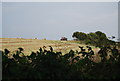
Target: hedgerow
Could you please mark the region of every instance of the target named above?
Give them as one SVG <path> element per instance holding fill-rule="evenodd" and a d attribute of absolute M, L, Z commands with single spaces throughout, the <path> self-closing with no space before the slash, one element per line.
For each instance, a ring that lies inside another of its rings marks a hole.
<path fill-rule="evenodd" d="M 80 50 L 76 51 L 71 50 L 67 53 L 63 55 L 62 52 L 54 52 L 53 48 L 50 45 L 50 50 L 47 50 L 40 47 L 39 51 L 33 52 L 29 55 L 31 56 L 25 56 L 24 51 L 23 53 L 24 49 L 22 48 L 18 48 L 18 49 L 10 58 L 9 55 L 11 52 L 7 49 L 3 49 L 5 50 L 0 52 L 2 52 L 2 74 L 3 80 L 11 81 L 13 80 L 17 81 L 26 80 L 49 80 L 58 81 L 75 80 L 79 80 L 84 81 L 89 79 L 92 80 L 104 80 L 102 79 L 109 80 L 114 80 L 119 79 L 120 69 L 120 54 L 118 50 L 115 46 L 113 47 L 108 46 L 100 48 L 100 49 L 98 53 L 101 58 L 101 62 L 97 63 L 94 61 L 90 59 L 93 58 L 94 52 L 91 47 L 87 46 L 88 49 L 87 50 L 83 47 L 79 46 Z M 110 57 L 109 59 L 105 58 L 109 55 Z M 111 55 L 108 54 L 111 52 Z M 80 58 L 83 57 L 85 58 Z"/>

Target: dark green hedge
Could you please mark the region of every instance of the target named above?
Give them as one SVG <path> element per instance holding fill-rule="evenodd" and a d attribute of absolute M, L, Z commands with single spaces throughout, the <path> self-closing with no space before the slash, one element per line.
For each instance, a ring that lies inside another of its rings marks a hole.
<path fill-rule="evenodd" d="M 89 80 L 104 80 L 102 79 L 109 80 L 114 80 L 119 79 L 120 75 L 120 53 L 119 53 L 117 48 L 115 47 L 102 47 L 98 53 L 101 57 L 101 62 L 97 63 L 89 59 L 92 58 L 93 58 L 94 52 L 91 48 L 92 47 L 87 46 L 87 53 L 83 47 L 79 46 L 80 50 L 81 51 L 76 51 L 70 50 L 70 52 L 64 55 L 63 56 L 61 52 L 54 52 L 52 47 L 50 45 L 50 50 L 46 50 L 42 48 L 38 49 L 40 50 L 35 53 L 36 52 L 32 52 L 30 56 L 25 56 L 25 54 L 23 52 L 24 49 L 20 48 L 17 50 L 15 54 L 13 54 L 11 58 L 9 57 L 10 51 L 6 49 L 4 51 L 0 51 L 2 52 L 2 74 L 3 80 L 11 81 L 13 80 L 17 81 L 28 80 L 46 80 L 59 81 L 74 80 L 78 80 L 82 81 Z M 113 54 L 111 55 L 109 60 L 107 60 L 106 57 L 108 54 L 108 50 Z M 83 57 L 84 55 L 84 59 L 81 59 L 80 55 L 81 53 Z M 20 56 L 21 55 L 23 56 Z"/>

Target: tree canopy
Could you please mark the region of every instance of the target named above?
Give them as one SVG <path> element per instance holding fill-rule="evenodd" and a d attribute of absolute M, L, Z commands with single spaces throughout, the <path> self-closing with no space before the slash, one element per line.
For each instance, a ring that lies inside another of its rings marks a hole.
<path fill-rule="evenodd" d="M 97 47 L 101 47 L 108 44 L 115 44 L 115 42 L 111 40 L 108 39 L 105 33 L 104 33 L 100 31 L 96 31 L 95 33 L 91 32 L 87 34 L 82 32 L 74 32 L 72 36 L 73 37 L 79 40 L 83 41 L 87 44 L 91 44 Z M 114 38 L 115 38 L 115 37 L 114 36 Z"/>

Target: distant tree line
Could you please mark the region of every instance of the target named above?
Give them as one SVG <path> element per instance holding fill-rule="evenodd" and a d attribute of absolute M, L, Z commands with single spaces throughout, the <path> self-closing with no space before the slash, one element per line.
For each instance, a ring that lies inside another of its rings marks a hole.
<path fill-rule="evenodd" d="M 87 34 L 82 32 L 74 32 L 72 36 L 72 37 L 78 39 L 76 40 L 84 41 L 85 44 L 89 44 L 93 45 L 97 47 L 102 47 L 108 45 L 115 45 L 115 41 L 111 40 L 108 39 L 105 33 L 104 33 L 100 31 L 96 31 L 95 33 L 92 32 Z M 116 37 L 112 37 L 113 39 Z"/>

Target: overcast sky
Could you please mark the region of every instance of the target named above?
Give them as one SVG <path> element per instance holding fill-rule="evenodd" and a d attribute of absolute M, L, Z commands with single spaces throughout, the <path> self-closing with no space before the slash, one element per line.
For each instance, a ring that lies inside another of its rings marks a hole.
<path fill-rule="evenodd" d="M 76 31 L 88 33 L 90 32 L 101 31 L 107 34 L 107 36 L 111 36 L 113 35 L 117 37 L 118 37 L 118 3 L 116 2 L 3 2 L 2 5 L 2 22 L 3 20 L 2 27 L 2 35 L 3 37 L 16 38 L 37 38 L 41 39 L 45 38 L 49 40 L 58 40 L 62 37 L 64 36 L 68 38 L 69 39 L 73 39 L 72 36 L 73 32 L 77 32 Z"/>
<path fill-rule="evenodd" d="M 0 37 L 2 37 L 2 3 L 0 3 Z"/>

